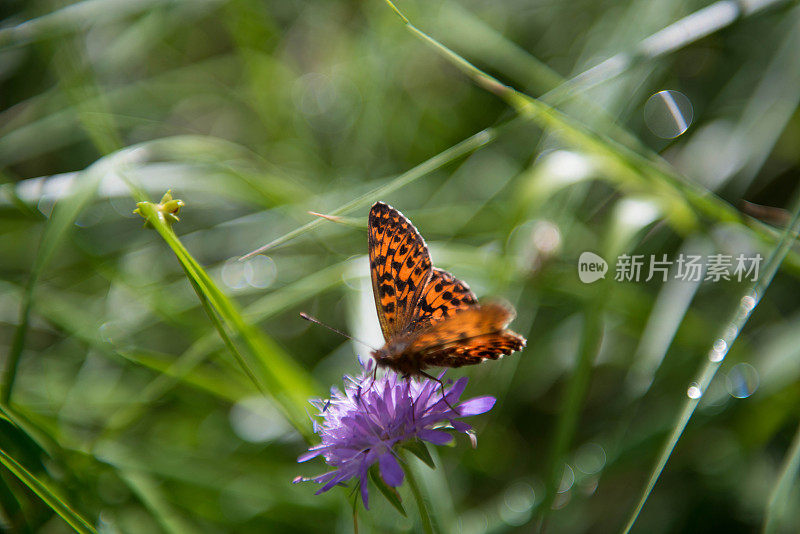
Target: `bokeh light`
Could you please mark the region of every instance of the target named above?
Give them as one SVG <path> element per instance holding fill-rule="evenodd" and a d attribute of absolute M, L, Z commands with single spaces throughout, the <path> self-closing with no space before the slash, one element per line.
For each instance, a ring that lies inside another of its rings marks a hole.
<path fill-rule="evenodd" d="M 654 94 L 645 102 L 644 113 L 645 122 L 652 133 L 661 138 L 670 139 L 677 137 L 686 132 L 691 125 L 694 117 L 691 102 L 684 94 L 673 90 L 666 90 Z"/>

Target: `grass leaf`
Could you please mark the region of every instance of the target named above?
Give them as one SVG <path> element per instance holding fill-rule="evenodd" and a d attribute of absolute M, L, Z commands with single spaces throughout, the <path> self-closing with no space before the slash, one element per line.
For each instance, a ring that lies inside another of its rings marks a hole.
<path fill-rule="evenodd" d="M 0 448 L 0 462 L 26 486 L 39 497 L 55 512 L 60 516 L 77 532 L 83 534 L 96 533 L 95 528 L 77 512 L 61 497 L 57 493 L 49 484 L 41 480 L 28 471 L 6 452 Z"/>

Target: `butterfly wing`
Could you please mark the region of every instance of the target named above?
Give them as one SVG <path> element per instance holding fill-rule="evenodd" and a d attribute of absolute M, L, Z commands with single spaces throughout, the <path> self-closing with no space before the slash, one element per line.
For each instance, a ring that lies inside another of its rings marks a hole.
<path fill-rule="evenodd" d="M 399 212 L 385 203 L 377 202 L 371 208 L 368 220 L 368 240 L 371 277 L 377 312 L 384 336 L 387 341 L 405 331 L 411 323 L 416 305 L 431 275 L 432 265 L 430 256 L 424 240 L 410 221 Z"/>
<path fill-rule="evenodd" d="M 409 345 L 409 350 L 421 353 L 428 353 L 436 349 L 482 336 L 506 331 L 505 328 L 515 315 L 513 309 L 508 306 L 498 303 L 490 303 L 481 305 L 476 304 L 468 308 L 456 310 L 452 315 L 446 318 L 432 323 L 417 333 Z"/>
<path fill-rule="evenodd" d="M 466 283 L 459 280 L 443 269 L 434 268 L 428 282 L 424 288 L 414 311 L 413 318 L 412 331 L 422 330 L 434 322 L 451 316 L 458 311 L 473 306 L 477 303 L 477 298 Z"/>
<path fill-rule="evenodd" d="M 527 341 L 521 336 L 508 330 L 478 336 L 433 349 L 425 353 L 423 359 L 424 365 L 443 367 L 459 367 L 465 365 L 472 365 L 480 363 L 486 359 L 497 359 L 503 355 L 509 355 L 524 348 Z"/>

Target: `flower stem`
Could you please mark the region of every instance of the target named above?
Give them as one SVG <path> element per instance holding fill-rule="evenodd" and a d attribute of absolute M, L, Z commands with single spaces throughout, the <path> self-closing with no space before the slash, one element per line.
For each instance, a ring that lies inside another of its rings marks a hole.
<path fill-rule="evenodd" d="M 359 534 L 358 515 L 358 502 L 359 496 L 358 492 L 355 492 L 352 497 L 353 529 L 354 534 Z"/>
<path fill-rule="evenodd" d="M 405 455 L 405 462 L 406 467 L 405 472 L 409 487 L 418 507 L 423 530 L 426 534 L 434 534 L 434 530 L 431 516 L 426 503 L 419 486 L 412 468 L 409 464 L 409 459 L 407 455 Z"/>

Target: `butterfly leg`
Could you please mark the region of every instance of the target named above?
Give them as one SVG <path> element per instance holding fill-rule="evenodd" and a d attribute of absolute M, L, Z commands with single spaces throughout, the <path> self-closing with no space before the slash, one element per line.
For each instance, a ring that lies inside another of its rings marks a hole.
<path fill-rule="evenodd" d="M 370 390 L 373 386 L 376 379 L 377 370 L 377 366 L 376 365 L 373 369 L 371 376 L 371 380 L 369 386 L 370 387 L 363 388 L 367 391 Z M 359 396 L 361 389 L 359 385 L 359 387 Z"/>
<path fill-rule="evenodd" d="M 411 407 L 412 425 L 416 425 L 415 417 L 416 407 L 416 403 L 417 399 L 413 399 Z M 407 374 L 402 377 L 406 382 L 406 395 L 409 396 L 411 381 L 410 375 Z"/>
<path fill-rule="evenodd" d="M 419 374 L 426 377 L 439 383 L 440 389 L 441 389 L 442 399 L 449 408 L 458 415 L 461 415 L 456 408 L 455 408 L 447 401 L 445 393 L 444 384 L 440 379 L 433 376 L 429 374 L 424 371 L 420 370 Z"/>

